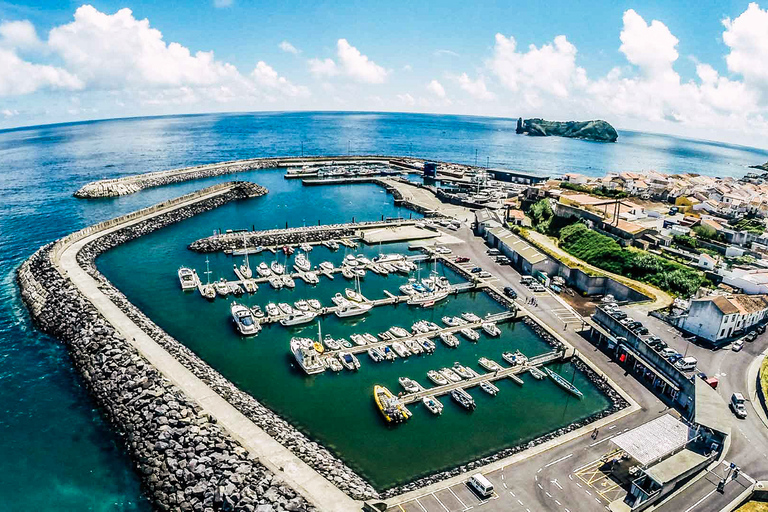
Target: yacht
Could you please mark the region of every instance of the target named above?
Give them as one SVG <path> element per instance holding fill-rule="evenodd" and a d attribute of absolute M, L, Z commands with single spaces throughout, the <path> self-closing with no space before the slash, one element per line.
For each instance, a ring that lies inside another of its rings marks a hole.
<path fill-rule="evenodd" d="M 280 310 L 283 314 L 289 315 L 293 314 L 293 308 L 287 303 L 279 303 L 278 306 Z"/>
<path fill-rule="evenodd" d="M 331 272 L 335 269 L 334 268 L 333 264 L 327 261 L 326 261 L 319 263 L 319 267 L 322 271 Z"/>
<path fill-rule="evenodd" d="M 376 339 L 376 337 L 369 333 L 363 333 L 362 335 L 366 342 L 370 344 L 375 343 L 379 340 Z"/>
<path fill-rule="evenodd" d="M 180 267 L 177 272 L 180 283 L 182 290 L 190 290 L 196 288 L 198 284 L 198 280 L 196 274 L 192 269 L 185 267 Z"/>
<path fill-rule="evenodd" d="M 266 262 L 261 262 L 257 267 L 257 272 L 260 276 L 265 277 L 269 277 L 272 273 L 269 267 Z"/>
<path fill-rule="evenodd" d="M 266 306 L 266 311 L 268 316 L 273 317 L 280 315 L 280 311 L 278 307 L 273 303 L 268 303 Z"/>
<path fill-rule="evenodd" d="M 422 390 L 423 387 L 413 380 L 409 378 L 405 377 L 401 377 L 398 379 L 400 384 L 404 389 L 408 393 L 416 393 Z"/>
<path fill-rule="evenodd" d="M 379 362 L 384 361 L 385 357 L 378 348 L 374 347 L 370 348 L 369 348 L 367 352 L 370 358 L 375 362 Z"/>
<path fill-rule="evenodd" d="M 477 315 L 473 313 L 469 312 L 466 312 L 461 315 L 464 320 L 471 323 L 480 322 L 481 318 Z"/>
<path fill-rule="evenodd" d="M 483 322 L 482 327 L 483 331 L 488 335 L 493 337 L 497 337 L 501 335 L 501 330 L 494 323 L 490 322 Z"/>
<path fill-rule="evenodd" d="M 497 387 L 493 384 L 487 381 L 482 381 L 479 385 L 482 390 L 491 395 L 494 396 L 499 392 L 499 388 Z"/>
<path fill-rule="evenodd" d="M 284 266 L 275 260 L 270 265 L 271 272 L 277 275 L 281 275 L 285 272 Z"/>
<path fill-rule="evenodd" d="M 466 409 L 471 410 L 475 409 L 476 405 L 474 399 L 463 389 L 459 388 L 451 391 L 451 396 L 453 400 Z"/>
<path fill-rule="evenodd" d="M 434 370 L 428 370 L 427 376 L 432 382 L 439 386 L 441 386 L 449 384 L 449 380 L 444 376 L 438 372 Z"/>
<path fill-rule="evenodd" d="M 374 388 L 374 399 L 376 404 L 384 418 L 389 423 L 399 423 L 407 420 L 412 414 L 400 401 L 397 397 L 395 397 L 385 386 L 376 385 Z"/>
<path fill-rule="evenodd" d="M 325 334 L 327 335 L 323 338 L 323 342 L 327 348 L 334 351 L 339 350 L 341 349 L 341 345 L 328 334 Z"/>
<path fill-rule="evenodd" d="M 521 365 L 527 363 L 528 358 L 518 350 L 514 352 L 504 352 L 501 357 L 508 363 L 513 366 Z"/>
<path fill-rule="evenodd" d="M 398 342 L 394 342 L 393 344 L 392 342 L 392 348 L 396 354 L 400 357 L 407 357 L 411 355 L 411 353 L 402 343 Z"/>
<path fill-rule="evenodd" d="M 319 279 L 318 275 L 314 272 L 311 271 L 309 272 L 304 273 L 304 279 L 307 283 L 311 284 L 315 284 L 319 283 Z"/>
<path fill-rule="evenodd" d="M 361 346 L 365 345 L 366 341 L 364 337 L 360 334 L 351 334 L 350 338 L 356 345 Z"/>
<path fill-rule="evenodd" d="M 352 371 L 357 371 L 360 367 L 359 361 L 355 355 L 348 352 L 339 352 L 338 356 L 340 361 L 345 368 Z"/>
<path fill-rule="evenodd" d="M 458 338 L 453 334 L 445 332 L 440 332 L 439 336 L 441 340 L 445 345 L 449 347 L 454 348 L 458 346 L 460 342 Z"/>
<path fill-rule="evenodd" d="M 306 272 L 311 270 L 311 265 L 309 261 L 306 257 L 304 253 L 299 253 L 296 257 L 294 261 L 294 266 L 298 272 Z"/>
<path fill-rule="evenodd" d="M 390 254 L 381 254 L 373 259 L 374 262 L 379 264 L 384 263 L 390 263 L 398 261 L 405 260 L 406 258 L 403 254 L 392 253 Z"/>
<path fill-rule="evenodd" d="M 281 325 L 286 326 L 291 326 L 304 324 L 310 322 L 316 318 L 317 313 L 306 311 L 294 311 L 294 313 L 280 320 Z"/>
<path fill-rule="evenodd" d="M 272 276 L 268 278 L 270 285 L 275 289 L 279 289 L 283 287 L 283 281 L 281 277 L 282 276 Z"/>
<path fill-rule="evenodd" d="M 282 276 L 282 280 L 283 286 L 284 286 L 290 289 L 295 287 L 295 282 L 293 278 L 289 275 L 288 276 L 287 274 Z"/>
<path fill-rule="evenodd" d="M 398 338 L 402 338 L 410 336 L 409 335 L 408 331 L 398 326 L 394 326 L 389 329 L 390 334 L 391 333 Z"/>
<path fill-rule="evenodd" d="M 242 285 L 246 292 L 250 294 L 254 293 L 258 290 L 258 286 L 255 282 L 250 279 L 249 279 L 242 281 Z"/>
<path fill-rule="evenodd" d="M 256 318 L 262 318 L 264 317 L 264 313 L 259 305 L 255 305 L 250 308 L 251 310 L 252 315 Z"/>
<path fill-rule="evenodd" d="M 229 286 L 225 279 L 222 278 L 214 283 L 214 287 L 217 294 L 223 297 L 227 296 L 229 294 L 230 290 Z"/>
<path fill-rule="evenodd" d="M 422 402 L 429 411 L 436 415 L 440 415 L 443 411 L 443 407 L 442 403 L 437 400 L 434 396 L 430 395 L 422 398 Z"/>
<path fill-rule="evenodd" d="M 310 308 L 318 311 L 323 308 L 322 307 L 321 303 L 316 299 L 309 299 L 307 302 Z"/>
<path fill-rule="evenodd" d="M 312 339 L 307 338 L 293 337 L 290 342 L 291 351 L 300 367 L 308 374 L 316 374 L 321 373 L 325 370 L 325 366 L 322 361 L 318 352 L 315 348 L 315 344 Z"/>
<path fill-rule="evenodd" d="M 335 315 L 340 318 L 350 317 L 357 316 L 368 313 L 372 309 L 373 305 L 369 303 L 360 304 L 356 304 L 348 302 L 343 306 L 339 306 L 339 308 L 335 311 Z"/>
<path fill-rule="evenodd" d="M 453 317 L 445 316 L 441 319 L 444 324 L 445 324 L 450 327 L 452 327 L 460 325 L 458 321 L 457 317 Z"/>
<path fill-rule="evenodd" d="M 464 328 L 459 331 L 461 334 L 463 336 L 470 341 L 477 341 L 480 337 L 478 333 L 475 331 L 469 328 Z"/>
<path fill-rule="evenodd" d="M 325 356 L 325 360 L 329 368 L 333 371 L 338 372 L 343 370 L 343 366 L 337 357 L 331 355 Z"/>
<path fill-rule="evenodd" d="M 247 336 L 258 334 L 260 328 L 259 324 L 255 321 L 249 308 L 243 305 L 233 302 L 231 305 L 231 314 L 237 329 L 242 335 Z"/>
<path fill-rule="evenodd" d="M 424 352 L 424 348 L 419 342 L 414 339 L 408 339 L 403 342 L 410 351 L 414 354 L 420 354 Z"/>
<path fill-rule="evenodd" d="M 302 299 L 303 300 L 296 301 L 294 304 L 294 309 L 304 312 L 306 312 L 310 310 L 310 309 L 309 305 L 307 301 Z"/>
<path fill-rule="evenodd" d="M 300 247 L 302 251 L 307 252 L 307 253 L 312 251 L 313 249 L 312 245 L 308 243 L 305 242 L 305 243 L 300 244 L 299 248 Z"/>
<path fill-rule="evenodd" d="M 504 368 L 500 364 L 490 359 L 483 357 L 481 357 L 478 362 L 480 366 L 489 371 L 494 372 L 502 370 Z"/>

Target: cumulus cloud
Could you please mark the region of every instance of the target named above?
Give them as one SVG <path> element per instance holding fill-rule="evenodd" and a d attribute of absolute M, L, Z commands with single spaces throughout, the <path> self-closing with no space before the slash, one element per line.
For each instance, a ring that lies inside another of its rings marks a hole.
<path fill-rule="evenodd" d="M 277 91 L 289 97 L 304 97 L 309 96 L 309 90 L 303 86 L 297 86 L 293 84 L 284 77 L 280 76 L 274 69 L 263 61 L 259 61 L 251 75 L 257 84 L 265 87 L 271 90 Z"/>
<path fill-rule="evenodd" d="M 284 52 L 294 54 L 292 55 L 297 55 L 301 52 L 296 47 L 286 40 L 284 40 L 279 44 L 279 48 Z"/>
<path fill-rule="evenodd" d="M 335 63 L 332 59 L 328 58 L 322 60 L 317 58 L 308 60 L 309 69 L 312 74 L 319 77 L 329 77 L 337 75 L 339 71 Z"/>
<path fill-rule="evenodd" d="M 436 80 L 432 80 L 427 84 L 426 89 L 433 94 L 439 98 L 446 98 L 446 93 L 444 87 Z"/>
<path fill-rule="evenodd" d="M 40 48 L 43 44 L 38 37 L 34 26 L 29 20 L 21 20 L 19 21 L 5 21 L 0 24 L 0 47 L 23 50 L 36 49 Z"/>
<path fill-rule="evenodd" d="M 84 88 L 83 82 L 76 76 L 64 69 L 48 65 L 35 64 L 22 60 L 14 51 L 0 48 L 0 89 L 0 96 L 29 94 L 41 89 L 55 89 L 76 90 Z"/>
<path fill-rule="evenodd" d="M 620 34 L 621 45 L 619 49 L 626 57 L 629 62 L 639 67 L 644 74 L 652 77 L 667 73 L 672 72 L 672 65 L 678 58 L 676 47 L 679 41 L 669 30 L 667 26 L 658 20 L 654 20 L 649 24 L 637 13 L 630 8 L 623 14 L 623 28 Z"/>
<path fill-rule="evenodd" d="M 488 90 L 485 82 L 485 78 L 481 76 L 474 80 L 471 79 L 466 73 L 462 73 L 457 79 L 457 82 L 461 89 L 470 94 L 473 98 L 481 100 L 491 100 L 495 98 L 495 94 Z"/>
<path fill-rule="evenodd" d="M 729 71 L 743 75 L 745 81 L 760 87 L 768 88 L 768 10 L 763 10 L 755 3 L 750 3 L 747 9 L 735 19 L 726 18 L 723 22 L 725 29 L 723 36 L 723 40 L 730 50 L 726 60 Z"/>
<path fill-rule="evenodd" d="M 396 96 L 399 101 L 409 107 L 413 106 L 417 103 L 416 102 L 415 98 L 410 94 L 408 93 L 404 93 L 406 94 L 399 94 Z"/>
<path fill-rule="evenodd" d="M 375 84 L 382 83 L 386 79 L 387 71 L 364 55 L 356 48 L 350 45 L 346 39 L 339 39 L 337 43 L 337 53 L 340 64 L 346 75 L 360 82 Z"/>

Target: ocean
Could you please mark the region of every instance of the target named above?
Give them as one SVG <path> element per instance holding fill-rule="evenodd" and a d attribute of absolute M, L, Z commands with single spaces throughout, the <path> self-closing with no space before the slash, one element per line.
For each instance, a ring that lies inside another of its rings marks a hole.
<path fill-rule="evenodd" d="M 333 154 L 396 154 L 522 170 L 553 176 L 569 171 L 598 176 L 606 172 L 654 169 L 666 172 L 693 172 L 716 176 L 742 176 L 749 165 L 767 162 L 768 151 L 643 133 L 622 132 L 616 145 L 555 138 L 532 138 L 514 134 L 515 119 L 403 114 L 333 113 L 266 113 L 161 117 L 77 123 L 0 131 L 0 198 L 4 212 L 0 218 L 0 363 L 0 435 L 0 472 L 0 510 L 81 510 L 140 511 L 149 510 L 127 456 L 80 384 L 63 346 L 34 330 L 21 303 L 14 280 L 14 269 L 40 246 L 77 229 L 201 187 L 195 182 L 148 190 L 121 198 L 87 201 L 74 199 L 71 194 L 86 182 L 96 179 L 248 157 Z M 233 179 L 226 176 L 206 183 Z"/>

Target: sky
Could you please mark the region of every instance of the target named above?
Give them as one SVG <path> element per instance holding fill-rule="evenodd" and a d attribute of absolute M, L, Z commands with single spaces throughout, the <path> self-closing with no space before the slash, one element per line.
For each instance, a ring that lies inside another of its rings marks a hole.
<path fill-rule="evenodd" d="M 663 133 L 768 148 L 768 4 L 730 1 L 589 1 L 507 2 L 451 0 L 429 1 L 299 1 L 199 0 L 193 3 L 122 0 L 89 3 L 41 0 L 17 2 L 0 1 L 0 128 L 107 118 L 188 113 L 305 110 L 422 112 L 507 117 L 540 117 L 556 120 L 604 119 L 620 129 Z"/>

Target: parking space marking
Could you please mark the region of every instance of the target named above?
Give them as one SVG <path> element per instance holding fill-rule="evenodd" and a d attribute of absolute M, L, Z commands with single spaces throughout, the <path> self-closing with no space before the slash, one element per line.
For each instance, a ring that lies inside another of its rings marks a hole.
<path fill-rule="evenodd" d="M 456 493 L 449 487 L 448 489 L 462 506 L 463 508 L 464 506 L 464 510 L 467 510 L 472 507 L 468 507 L 456 494 Z"/>

